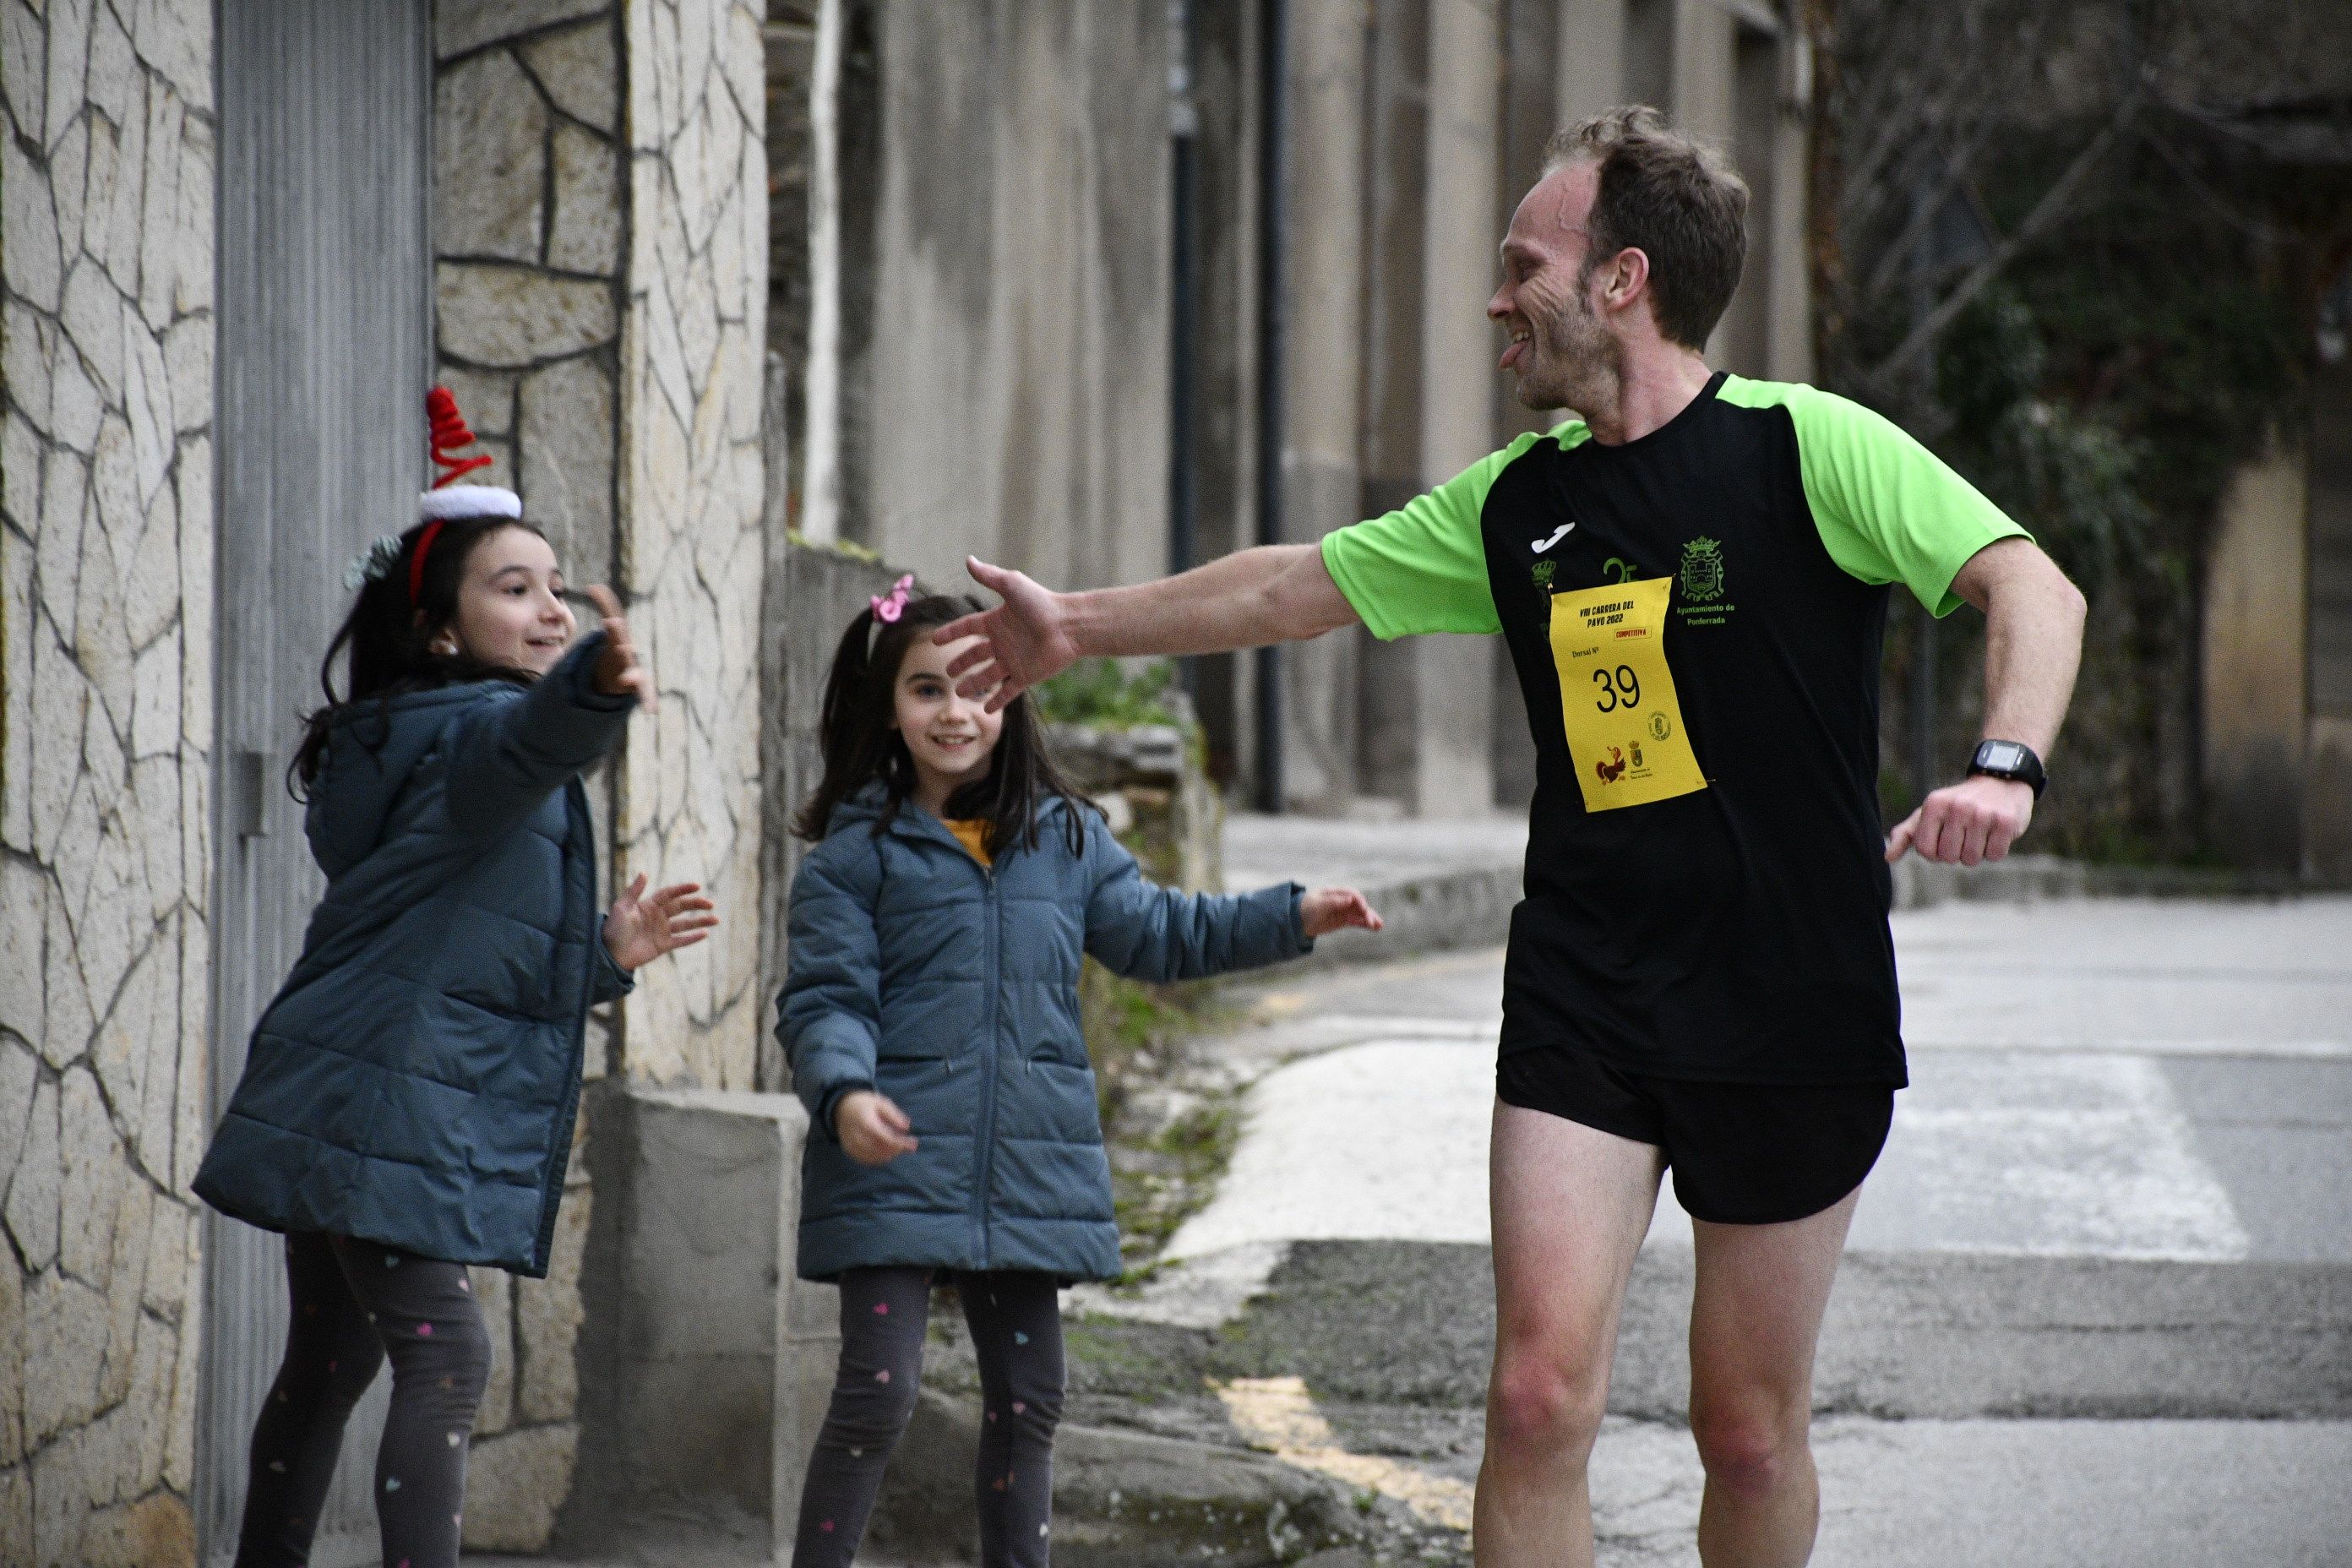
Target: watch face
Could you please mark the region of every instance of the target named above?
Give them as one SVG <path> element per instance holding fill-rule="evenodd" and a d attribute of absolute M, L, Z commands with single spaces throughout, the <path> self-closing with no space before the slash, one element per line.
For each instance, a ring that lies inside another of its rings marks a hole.
<path fill-rule="evenodd" d="M 2023 763 L 2023 748 L 2013 742 L 1988 742 L 1981 747 L 1979 756 L 1979 765 L 1997 770 L 2014 771 L 2021 769 Z"/>

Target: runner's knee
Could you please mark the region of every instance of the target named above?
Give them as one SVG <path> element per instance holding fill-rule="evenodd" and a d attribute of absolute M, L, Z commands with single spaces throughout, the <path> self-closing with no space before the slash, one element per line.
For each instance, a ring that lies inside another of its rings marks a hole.
<path fill-rule="evenodd" d="M 1776 1489 L 1790 1471 L 1808 1458 L 1807 1424 L 1803 1414 L 1791 1415 L 1763 1401 L 1746 1405 L 1729 1405 L 1715 1407 L 1695 1402 L 1691 1414 L 1693 1436 L 1710 1482 L 1743 1495 L 1762 1495 Z"/>
<path fill-rule="evenodd" d="M 1489 1396 L 1488 1438 L 1511 1454 L 1588 1455 L 1598 1434 L 1607 1401 L 1605 1368 L 1597 1373 L 1564 1365 L 1557 1359 L 1541 1355 L 1505 1353 L 1497 1358 Z"/>

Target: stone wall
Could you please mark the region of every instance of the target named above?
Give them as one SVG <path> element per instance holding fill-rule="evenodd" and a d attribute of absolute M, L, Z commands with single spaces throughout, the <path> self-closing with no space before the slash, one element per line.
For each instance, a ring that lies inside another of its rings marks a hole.
<path fill-rule="evenodd" d="M 205 1131 L 213 574 L 212 390 L 215 137 L 211 4 L 202 0 L 119 5 L 98 0 L 11 1 L 0 14 L 0 90 L 7 138 L 0 152 L 0 1560 L 12 1564 L 165 1564 L 189 1560 L 200 1280 L 198 1208 L 186 1191 Z"/>
<path fill-rule="evenodd" d="M 591 789 L 615 883 L 637 874 L 707 884 L 725 922 L 711 940 L 647 971 L 614 1026 L 592 1025 L 588 1074 L 715 1088 L 750 1088 L 755 1073 L 760 855 L 757 626 L 761 566 L 761 354 L 766 233 L 761 42 L 757 11 L 725 0 L 666 0 L 624 8 L 604 0 L 445 0 L 436 9 L 435 203 L 440 372 L 531 517 L 548 531 L 572 582 L 613 584 L 662 689 L 659 714 L 636 721 L 622 757 Z M 497 1352 L 469 1476 L 466 1543 L 476 1549 L 536 1550 L 546 1544 L 571 1489 L 580 1436 L 581 1259 L 593 1218 L 592 1162 L 576 1150 L 548 1279 L 477 1274 Z M 597 1133 L 591 1095 L 577 1134 L 583 1144 Z"/>
<path fill-rule="evenodd" d="M 620 868 L 666 880 L 698 879 L 712 891 L 724 923 L 710 939 L 650 975 L 625 1005 L 625 1068 L 632 1077 L 670 1086 L 751 1089 L 761 1007 L 757 989 L 761 833 L 758 642 L 763 552 L 761 427 L 767 233 L 761 16 L 746 0 L 644 0 L 626 8 L 629 241 L 621 359 L 621 571 L 638 638 L 664 686 L 659 717 L 628 746 L 614 804 Z"/>

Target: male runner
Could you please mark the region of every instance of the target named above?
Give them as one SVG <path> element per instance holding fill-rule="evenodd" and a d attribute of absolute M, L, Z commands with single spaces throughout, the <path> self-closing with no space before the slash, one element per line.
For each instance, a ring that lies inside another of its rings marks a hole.
<path fill-rule="evenodd" d="M 1638 108 L 1598 116 L 1554 137 L 1546 173 L 1512 217 L 1489 317 L 1507 327 L 1521 401 L 1584 416 L 1512 444 L 1399 510 L 1305 545 L 1258 548 L 1145 585 L 1066 595 L 975 560 L 971 571 L 1005 603 L 938 634 L 987 638 L 951 668 L 1009 695 L 1088 655 L 1192 654 L 1309 637 L 1360 619 L 1377 636 L 1500 631 L 1515 659 L 1538 752 L 1524 900 L 1513 913 L 1490 1166 L 1498 1332 L 1475 1520 L 1477 1561 L 1491 1567 L 1592 1562 L 1586 1463 L 1601 1419 L 1622 1294 L 1668 1164 L 1696 1236 L 1690 1423 L 1706 1474 L 1697 1543 L 1708 1568 L 1786 1568 L 1811 1555 L 1819 1495 L 1808 1443 L 1812 1352 L 1860 1184 L 1879 1152 L 1905 1076 L 1885 865 L 1906 850 L 1964 865 L 2001 857 L 2027 826 L 2076 673 L 2084 601 L 2019 527 L 1896 426 L 1831 394 L 1711 373 L 1700 351 L 1738 282 L 1747 189 L 1719 157 Z M 1938 790 L 1882 841 L 1876 798 L 1877 700 L 1887 584 L 1899 581 L 1938 615 L 1969 602 L 1988 616 L 1984 744 L 1963 781 Z"/>

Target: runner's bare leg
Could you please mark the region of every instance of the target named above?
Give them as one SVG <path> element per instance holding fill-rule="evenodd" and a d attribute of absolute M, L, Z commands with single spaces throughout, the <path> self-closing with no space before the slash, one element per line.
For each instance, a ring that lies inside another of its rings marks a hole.
<path fill-rule="evenodd" d="M 1694 1220 L 1696 1278 L 1690 1342 L 1692 1370 L 1691 1426 L 1707 1474 L 1697 1536 L 1705 1568 L 1800 1568 L 1811 1555 L 1819 1519 L 1819 1487 L 1809 1443 L 1813 1353 L 1859 1189 L 1831 1208 L 1802 1220 L 1770 1226 L 1721 1225 Z"/>
<path fill-rule="evenodd" d="M 1551 1115 L 1496 1102 L 1490 1160 L 1490 1196 L 1497 1307 L 1497 1345 L 1487 1400 L 1486 1446 L 1474 1510 L 1475 1562 L 1485 1568 L 1590 1568 L 1594 1553 L 1586 1467 L 1603 1412 L 1619 1319 L 1630 1273 L 1654 1206 L 1663 1167 L 1660 1149 Z"/>

